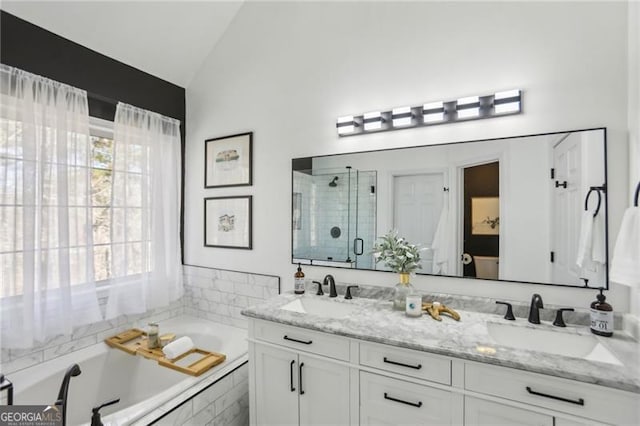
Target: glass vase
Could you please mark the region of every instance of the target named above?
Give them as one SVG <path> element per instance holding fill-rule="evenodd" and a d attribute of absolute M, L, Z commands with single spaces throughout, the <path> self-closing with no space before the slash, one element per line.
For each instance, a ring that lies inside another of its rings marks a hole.
<path fill-rule="evenodd" d="M 400 282 L 397 283 L 394 288 L 393 307 L 394 310 L 399 310 L 404 311 L 406 307 L 406 296 L 414 292 L 414 288 L 409 281 L 410 273 L 400 273 Z"/>

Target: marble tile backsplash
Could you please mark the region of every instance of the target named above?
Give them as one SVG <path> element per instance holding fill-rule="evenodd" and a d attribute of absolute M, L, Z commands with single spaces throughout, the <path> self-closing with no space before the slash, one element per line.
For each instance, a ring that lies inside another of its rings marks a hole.
<path fill-rule="evenodd" d="M 155 309 L 142 314 L 121 316 L 116 319 L 75 327 L 71 336 L 56 336 L 33 348 L 27 349 L 12 349 L 0 348 L 0 372 L 8 374 L 87 347 L 102 341 L 106 338 L 130 328 L 143 328 L 149 322 L 155 322 L 186 314 L 209 319 L 218 322 L 247 329 L 247 320 L 240 315 L 241 310 L 279 293 L 280 281 L 279 277 L 184 265 L 183 269 L 185 288 L 185 296 L 166 307 Z M 102 309 L 106 304 L 106 298 L 101 298 L 100 302 Z"/>
<path fill-rule="evenodd" d="M 264 275 L 185 265 L 184 270 L 185 293 L 184 300 L 185 313 L 191 315 L 246 329 L 248 321 L 241 314 L 241 310 L 261 302 L 280 293 L 280 278 L 276 276 Z"/>

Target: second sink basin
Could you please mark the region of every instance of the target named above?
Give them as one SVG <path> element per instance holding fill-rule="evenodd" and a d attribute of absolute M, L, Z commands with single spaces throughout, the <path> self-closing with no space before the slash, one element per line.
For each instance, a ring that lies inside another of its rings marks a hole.
<path fill-rule="evenodd" d="M 566 356 L 622 365 L 598 340 L 595 336 L 565 333 L 549 330 L 515 326 L 509 324 L 495 323 L 487 323 L 489 335 L 498 344 L 515 348 L 549 353 Z"/>
<path fill-rule="evenodd" d="M 349 315 L 358 307 L 347 303 L 320 299 L 310 298 L 305 297 L 293 300 L 280 308 L 284 310 L 315 315 L 332 318 L 341 318 Z"/>

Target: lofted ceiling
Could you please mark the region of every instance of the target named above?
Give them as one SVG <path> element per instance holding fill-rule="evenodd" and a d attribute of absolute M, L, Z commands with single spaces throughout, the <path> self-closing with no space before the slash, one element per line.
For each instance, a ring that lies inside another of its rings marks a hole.
<path fill-rule="evenodd" d="M 215 1 L 175 1 L 2 1 L 1 8 L 5 11 L 81 45 L 182 87 L 186 87 L 211 51 L 222 36 L 243 4 L 243 0 Z"/>

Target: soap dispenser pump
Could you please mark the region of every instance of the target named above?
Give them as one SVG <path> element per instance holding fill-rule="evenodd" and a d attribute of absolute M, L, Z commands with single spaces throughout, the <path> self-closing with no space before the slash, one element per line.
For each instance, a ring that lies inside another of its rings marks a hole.
<path fill-rule="evenodd" d="M 613 309 L 611 305 L 605 301 L 607 297 L 603 294 L 604 288 L 600 288 L 600 294 L 597 295 L 597 300 L 591 303 L 590 307 L 591 327 L 590 325 L 591 332 L 597 335 L 608 337 L 613 336 L 614 322 Z"/>
<path fill-rule="evenodd" d="M 298 265 L 297 271 L 294 275 L 294 293 L 297 294 L 304 294 L 305 290 L 305 275 L 302 271 L 301 265 L 299 262 Z"/>

